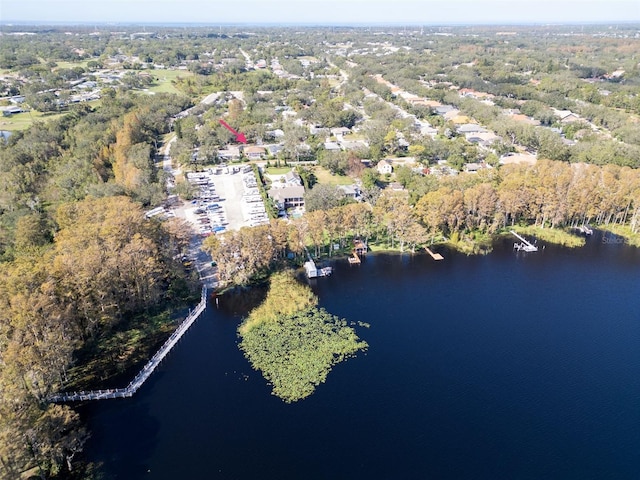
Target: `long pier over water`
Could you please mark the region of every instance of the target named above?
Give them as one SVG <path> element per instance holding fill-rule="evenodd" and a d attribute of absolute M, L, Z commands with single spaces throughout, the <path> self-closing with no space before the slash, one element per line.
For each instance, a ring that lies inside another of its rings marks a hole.
<path fill-rule="evenodd" d="M 71 392 L 52 395 L 48 397 L 48 401 L 57 403 L 130 397 L 138 390 L 151 375 L 157 367 L 206 308 L 207 304 L 207 291 L 206 287 L 202 289 L 201 301 L 177 328 L 173 333 L 128 385 L 127 388 L 90 391 Z"/>

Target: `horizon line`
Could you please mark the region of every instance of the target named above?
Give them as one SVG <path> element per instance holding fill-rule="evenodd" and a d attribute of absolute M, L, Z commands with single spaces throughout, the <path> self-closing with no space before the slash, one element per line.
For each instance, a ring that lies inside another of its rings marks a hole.
<path fill-rule="evenodd" d="M 236 22 L 229 21 L 221 22 L 174 22 L 156 21 L 146 22 L 128 21 L 98 22 L 85 20 L 71 21 L 58 21 L 0 20 L 0 27 L 21 26 L 131 26 L 147 26 L 151 25 L 161 27 L 191 26 L 196 27 L 245 26 L 268 27 L 368 27 L 391 27 L 414 26 L 418 27 L 465 26 L 498 26 L 593 26 L 640 25 L 640 19 L 637 20 L 601 21 L 537 21 L 533 22 L 519 21 L 508 21 L 496 23 L 490 22 L 436 22 L 432 23 L 411 21 L 403 22 L 348 22 L 344 23 L 324 22 Z"/>

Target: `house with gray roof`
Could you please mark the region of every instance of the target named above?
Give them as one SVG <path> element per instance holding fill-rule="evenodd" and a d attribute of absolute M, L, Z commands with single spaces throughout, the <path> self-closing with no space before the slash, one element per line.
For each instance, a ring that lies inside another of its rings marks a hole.
<path fill-rule="evenodd" d="M 304 206 L 304 186 L 286 186 L 286 187 L 274 189 L 269 189 L 268 196 L 274 200 L 280 210 L 286 210 L 292 208 L 300 207 Z"/>

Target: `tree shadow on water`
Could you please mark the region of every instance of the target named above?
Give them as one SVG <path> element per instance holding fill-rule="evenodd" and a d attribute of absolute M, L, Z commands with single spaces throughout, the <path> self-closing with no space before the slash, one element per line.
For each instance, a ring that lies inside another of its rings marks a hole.
<path fill-rule="evenodd" d="M 88 406 L 83 413 L 88 422 L 91 436 L 85 447 L 85 459 L 89 462 L 100 463 L 98 478 L 112 479 L 125 478 L 121 472 L 126 472 L 126 479 L 139 478 L 149 470 L 149 460 L 156 448 L 160 426 L 158 419 L 151 415 L 149 403 L 134 397 L 128 399 L 118 400 L 110 400 Z"/>

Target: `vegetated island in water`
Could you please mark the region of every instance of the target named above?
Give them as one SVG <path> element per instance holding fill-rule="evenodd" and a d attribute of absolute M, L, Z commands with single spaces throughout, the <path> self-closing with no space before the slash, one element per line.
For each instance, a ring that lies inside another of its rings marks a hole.
<path fill-rule="evenodd" d="M 273 386 L 272 393 L 288 403 L 298 401 L 311 395 L 319 384 L 323 383 L 334 365 L 367 349 L 368 344 L 359 338 L 354 330 L 347 322 L 317 307 L 318 300 L 309 287 L 298 283 L 291 272 L 278 272 L 271 277 L 269 289 L 265 301 L 251 312 L 238 329 L 241 340 L 239 346 L 254 369 L 261 371 L 263 375 Z"/>

